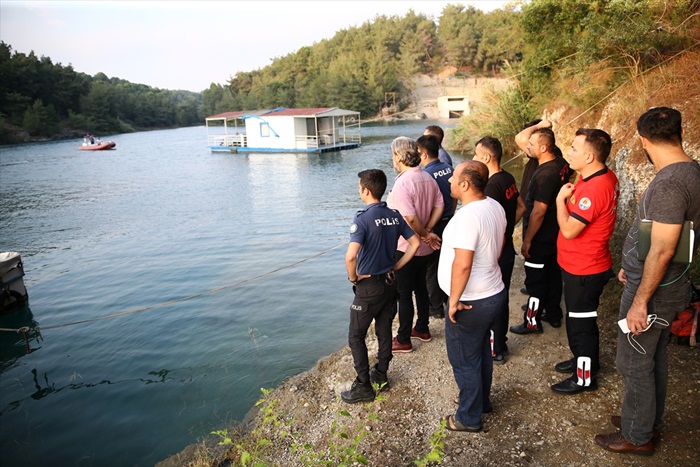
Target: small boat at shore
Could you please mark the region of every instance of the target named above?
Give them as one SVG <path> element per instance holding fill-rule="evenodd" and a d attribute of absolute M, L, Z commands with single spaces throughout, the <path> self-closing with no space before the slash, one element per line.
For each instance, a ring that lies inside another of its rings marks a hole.
<path fill-rule="evenodd" d="M 108 150 L 112 149 L 116 147 L 116 143 L 112 141 L 95 141 L 95 143 L 84 142 L 82 146 L 79 147 L 80 150 L 92 151 L 101 150 Z"/>

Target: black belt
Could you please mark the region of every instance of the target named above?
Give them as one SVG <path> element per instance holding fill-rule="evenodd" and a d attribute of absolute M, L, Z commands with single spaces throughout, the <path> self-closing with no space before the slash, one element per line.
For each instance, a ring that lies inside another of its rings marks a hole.
<path fill-rule="evenodd" d="M 389 272 L 381 274 L 373 275 L 369 275 L 371 276 L 362 280 L 365 280 L 373 279 L 376 280 L 383 281 L 390 285 L 394 283 L 395 279 L 394 271 L 389 271 Z"/>
<path fill-rule="evenodd" d="M 378 280 L 383 280 L 386 278 L 387 274 L 388 273 L 384 273 L 384 274 L 371 275 L 368 277 L 361 280 L 367 280 L 371 279 Z"/>

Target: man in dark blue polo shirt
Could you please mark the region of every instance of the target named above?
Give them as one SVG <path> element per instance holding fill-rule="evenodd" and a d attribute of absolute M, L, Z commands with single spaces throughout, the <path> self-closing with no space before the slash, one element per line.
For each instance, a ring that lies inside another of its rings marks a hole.
<path fill-rule="evenodd" d="M 438 156 L 440 146 L 439 139 L 431 134 L 425 134 L 417 139 L 416 143 L 424 170 L 432 176 L 437 183 L 444 202 L 444 208 L 441 220 L 431 229 L 441 240 L 444 229 L 454 213 L 458 201 L 452 198 L 449 180 L 452 176 L 453 170 L 452 166 L 441 161 Z M 445 313 L 445 307 L 448 301 L 446 295 L 439 286 L 437 278 L 438 262 L 441 251 L 437 250 L 429 255 L 426 270 L 426 287 L 428 292 L 430 307 L 430 315 L 439 318 L 443 318 Z"/>
<path fill-rule="evenodd" d="M 378 383 L 382 390 L 388 389 L 387 369 L 392 356 L 392 322 L 396 313 L 397 290 L 394 272 L 410 261 L 420 245 L 420 241 L 398 211 L 389 208 L 381 199 L 386 189 L 387 181 L 385 173 L 377 168 L 359 172 L 359 195 L 367 207 L 355 215 L 351 228 L 350 241 L 345 259 L 348 278 L 353 285 L 355 297 L 351 306 L 348 343 L 352 353 L 357 376 L 350 390 L 341 393 L 341 397 L 346 403 L 369 402 L 377 396 L 371 383 Z M 378 342 L 378 362 L 371 371 L 365 340 L 371 322 L 375 320 L 375 331 Z M 409 242 L 408 249 L 398 262 L 393 261 L 400 235 Z"/>

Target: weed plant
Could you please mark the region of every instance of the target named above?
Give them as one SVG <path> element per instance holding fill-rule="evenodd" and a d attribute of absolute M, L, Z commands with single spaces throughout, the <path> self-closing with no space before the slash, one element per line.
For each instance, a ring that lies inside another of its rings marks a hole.
<path fill-rule="evenodd" d="M 294 420 L 279 408 L 279 400 L 270 398 L 273 389 L 261 389 L 262 395 L 255 405 L 260 408 L 261 418 L 255 429 L 248 434 L 240 433 L 232 433 L 227 430 L 212 430 L 211 434 L 220 438 L 219 445 L 232 447 L 225 457 L 227 461 L 242 467 L 260 467 L 274 464 L 275 446 L 290 445 L 293 453 L 297 455 L 301 466 L 316 466 L 339 467 L 355 465 L 368 465 L 368 460 L 363 451 L 363 442 L 372 437 L 372 432 L 365 429 L 368 421 L 382 422 L 378 414 L 379 403 L 387 399 L 380 393 L 381 385 L 373 384 L 377 395 L 375 400 L 364 405 L 367 420 L 352 421 L 353 414 L 341 407 L 336 413 L 341 418 L 332 422 L 329 435 L 324 442 L 314 444 L 303 438 L 302 434 L 294 431 Z M 443 421 L 430 439 L 431 450 L 423 457 L 415 461 L 416 466 L 424 467 L 431 463 L 441 463 L 444 455 L 445 422 Z M 199 450 L 196 462 L 189 464 L 193 467 L 200 467 L 220 464 Z"/>

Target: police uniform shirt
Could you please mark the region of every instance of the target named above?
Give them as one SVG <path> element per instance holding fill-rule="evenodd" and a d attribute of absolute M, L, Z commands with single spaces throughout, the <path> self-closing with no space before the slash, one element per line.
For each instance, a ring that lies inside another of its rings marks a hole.
<path fill-rule="evenodd" d="M 446 164 L 450 166 L 453 166 L 453 162 L 451 157 L 448 152 L 441 147 L 443 146 L 440 146 L 438 154 L 438 158 L 441 162 Z"/>
<path fill-rule="evenodd" d="M 364 210 L 358 211 L 353 220 L 351 227 L 350 242 L 355 242 L 361 245 L 357 260 L 357 271 L 359 275 L 377 275 L 389 272 L 395 264 L 394 258 L 399 237 L 409 238 L 415 234 L 397 210 L 388 208 L 385 202 L 369 204 Z"/>
<path fill-rule="evenodd" d="M 443 219 L 448 219 L 451 217 L 453 200 L 451 194 L 451 190 L 449 180 L 452 176 L 453 168 L 449 165 L 438 160 L 435 160 L 425 165 L 424 170 L 432 176 L 438 184 L 439 189 L 443 197 L 444 204 Z"/>

